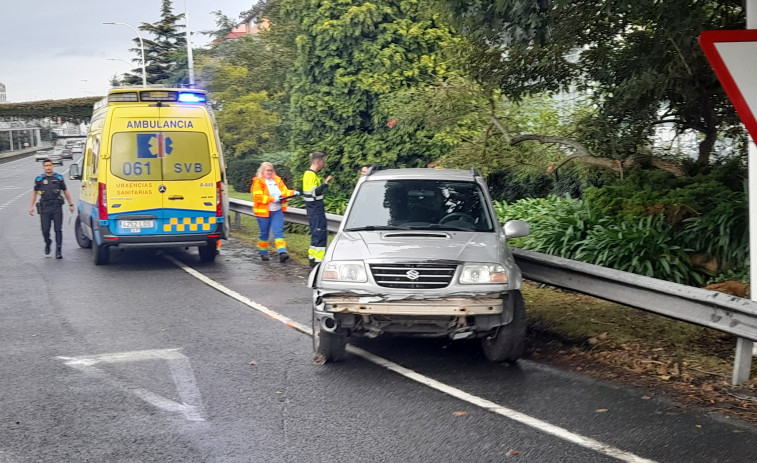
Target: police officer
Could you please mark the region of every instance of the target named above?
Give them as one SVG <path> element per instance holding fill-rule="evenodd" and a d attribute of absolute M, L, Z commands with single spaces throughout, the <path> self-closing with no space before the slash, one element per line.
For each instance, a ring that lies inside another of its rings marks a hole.
<path fill-rule="evenodd" d="M 36 205 L 37 210 L 40 215 L 42 232 L 45 242 L 45 254 L 49 254 L 51 249 L 50 228 L 51 220 L 54 224 L 56 243 L 56 259 L 61 259 L 63 214 L 62 207 L 64 203 L 63 194 L 68 202 L 70 211 L 73 212 L 74 206 L 64 181 L 63 176 L 53 171 L 53 162 L 49 159 L 44 159 L 43 164 L 45 173 L 36 177 L 30 204 L 29 214 L 34 215 L 36 196 L 40 194 L 40 201 Z"/>

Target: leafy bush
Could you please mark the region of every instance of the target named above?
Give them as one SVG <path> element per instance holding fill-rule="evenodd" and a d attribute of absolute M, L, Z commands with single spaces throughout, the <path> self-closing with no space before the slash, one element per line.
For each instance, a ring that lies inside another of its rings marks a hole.
<path fill-rule="evenodd" d="M 524 199 L 512 204 L 499 201 L 494 201 L 494 207 L 499 219 L 503 223 L 511 219 L 519 219 L 528 222 L 532 228 L 529 236 L 512 241 L 513 246 L 568 258 L 572 258 L 577 250 L 576 246 L 585 238 L 588 231 L 597 223 L 598 219 L 588 207 L 585 201 L 568 197 L 559 197 L 551 195 L 546 198 Z"/>
<path fill-rule="evenodd" d="M 486 180 L 490 193 L 494 199 L 510 202 L 514 202 L 526 198 L 542 198 L 548 196 L 552 189 L 552 180 L 547 174 L 523 173 L 520 174 L 511 169 L 503 169 L 492 173 L 487 176 Z"/>
<path fill-rule="evenodd" d="M 720 195 L 718 204 L 706 214 L 686 219 L 681 233 L 682 239 L 698 252 L 718 259 L 720 269 L 742 268 L 748 265 L 749 251 L 749 217 L 747 196 L 745 192 L 739 193 L 733 193 Z"/>
<path fill-rule="evenodd" d="M 594 212 L 585 200 L 551 195 L 546 198 L 522 200 L 512 204 L 496 201 L 494 206 L 500 222 L 512 219 L 526 220 L 532 228 L 529 236 L 511 240 L 513 246 L 666 280 L 687 284 L 701 285 L 704 281 L 703 273 L 691 265 L 689 257 L 693 251 L 691 247 L 682 245 L 686 237 L 674 230 L 661 214 L 632 218 L 622 218 L 600 215 Z"/>
<path fill-rule="evenodd" d="M 324 197 L 324 204 L 326 211 L 330 213 L 342 215 L 345 211 L 349 201 L 349 197 L 342 194 L 329 194 L 327 193 Z"/>
<path fill-rule="evenodd" d="M 616 224 L 598 225 L 589 230 L 585 239 L 577 245 L 579 249 L 575 256 L 577 260 L 638 274 L 684 284 L 694 284 L 701 285 L 705 282 L 703 275 L 691 267 L 689 256 L 692 250 L 680 245 L 681 240 L 671 232 L 671 229 L 662 215 L 644 217 L 634 220 L 629 220 Z"/>
<path fill-rule="evenodd" d="M 282 151 L 280 152 L 268 153 L 264 155 L 262 159 L 252 157 L 244 158 L 233 158 L 228 161 L 228 166 L 227 170 L 228 182 L 238 191 L 242 191 L 249 192 L 251 187 L 252 179 L 256 174 L 258 168 L 263 161 L 272 162 L 277 173 L 288 187 L 294 189 L 295 185 L 293 176 L 287 164 L 291 156 L 291 152 Z"/>
<path fill-rule="evenodd" d="M 250 190 L 252 179 L 255 175 L 260 164 L 260 160 L 249 158 L 233 158 L 228 161 L 227 172 L 228 181 L 234 188 L 237 192 L 249 192 Z"/>

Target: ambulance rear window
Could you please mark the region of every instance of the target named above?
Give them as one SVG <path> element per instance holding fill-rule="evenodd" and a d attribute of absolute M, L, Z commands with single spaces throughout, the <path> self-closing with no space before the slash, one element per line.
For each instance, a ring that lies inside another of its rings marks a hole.
<path fill-rule="evenodd" d="M 207 136 L 201 132 L 119 132 L 112 136 L 110 170 L 113 175 L 129 181 L 156 181 L 195 180 L 211 173 L 211 159 Z"/>

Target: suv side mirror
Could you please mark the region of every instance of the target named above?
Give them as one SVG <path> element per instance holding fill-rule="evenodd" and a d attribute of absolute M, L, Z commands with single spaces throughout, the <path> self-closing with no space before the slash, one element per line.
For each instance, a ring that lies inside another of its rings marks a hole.
<path fill-rule="evenodd" d="M 527 222 L 519 220 L 509 220 L 504 224 L 504 228 L 505 234 L 508 239 L 512 238 L 516 238 L 526 236 L 530 233 L 530 226 Z"/>
<path fill-rule="evenodd" d="M 78 164 L 74 163 L 72 163 L 69 168 L 69 179 L 72 180 L 81 180 L 82 177 L 81 174 Z"/>

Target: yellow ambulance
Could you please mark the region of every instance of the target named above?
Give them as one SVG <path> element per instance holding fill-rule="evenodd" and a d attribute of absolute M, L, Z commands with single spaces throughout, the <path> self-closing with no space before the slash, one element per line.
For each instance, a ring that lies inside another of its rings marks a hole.
<path fill-rule="evenodd" d="M 228 193 L 224 159 L 215 121 L 204 91 L 196 89 L 122 87 L 111 90 L 107 97 L 95 104 L 81 164 L 71 164 L 69 178 L 82 181 L 74 234 L 80 247 L 93 249 L 94 263 L 99 265 L 108 263 L 111 248 L 164 247 L 198 247 L 200 260 L 210 262 L 216 258 L 219 240 L 229 238 Z"/>

